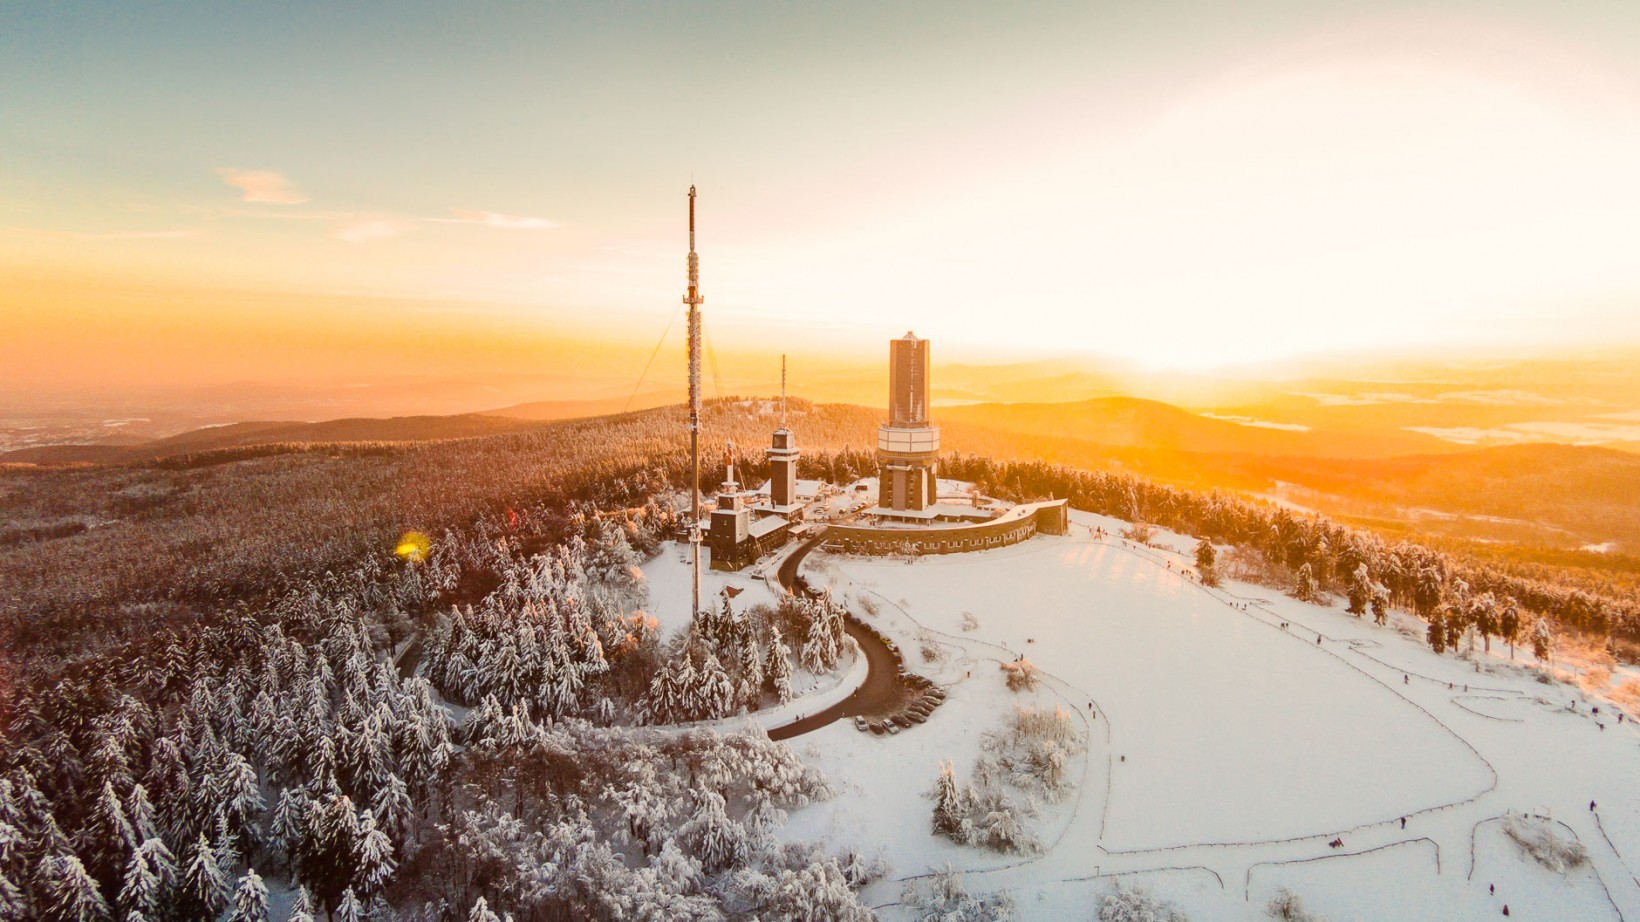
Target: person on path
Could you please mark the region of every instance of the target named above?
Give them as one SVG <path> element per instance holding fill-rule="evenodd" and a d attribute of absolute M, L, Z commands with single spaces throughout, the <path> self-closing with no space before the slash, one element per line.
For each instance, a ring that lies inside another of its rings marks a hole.
<path fill-rule="evenodd" d="M 1589 804 L 1589 808 L 1591 812 L 1595 811 L 1597 806 L 1595 801 L 1591 800 Z"/>
<path fill-rule="evenodd" d="M 1318 633 L 1316 640 L 1317 645 L 1321 645 L 1322 641 L 1322 636 Z"/>
<path fill-rule="evenodd" d="M 1407 818 L 1403 816 L 1400 821 L 1401 827 L 1404 830 L 1406 827 L 1407 822 Z"/>
<path fill-rule="evenodd" d="M 1408 685 L 1410 684 L 1408 675 L 1404 673 L 1403 678 L 1403 683 Z"/>

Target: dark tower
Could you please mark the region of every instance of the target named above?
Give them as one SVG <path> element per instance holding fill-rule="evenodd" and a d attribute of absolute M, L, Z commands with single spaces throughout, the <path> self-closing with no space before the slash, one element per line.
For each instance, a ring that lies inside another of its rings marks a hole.
<path fill-rule="evenodd" d="M 905 338 L 890 341 L 890 386 L 889 425 L 894 427 L 917 428 L 928 426 L 929 372 L 929 341 L 917 338 L 909 331 Z"/>
<path fill-rule="evenodd" d="M 929 423 L 930 364 L 929 343 L 909 332 L 904 337 L 890 342 L 890 375 L 889 420 L 880 426 L 878 452 L 880 464 L 879 507 L 899 511 L 922 511 L 937 501 L 937 482 L 934 464 L 940 445 L 939 429 Z"/>
<path fill-rule="evenodd" d="M 800 454 L 794 435 L 786 424 L 785 403 L 786 380 L 785 357 L 782 357 L 781 406 L 781 426 L 773 434 L 772 446 L 765 451 L 771 467 L 770 486 L 771 503 L 777 509 L 791 515 L 797 499 L 797 464 Z"/>

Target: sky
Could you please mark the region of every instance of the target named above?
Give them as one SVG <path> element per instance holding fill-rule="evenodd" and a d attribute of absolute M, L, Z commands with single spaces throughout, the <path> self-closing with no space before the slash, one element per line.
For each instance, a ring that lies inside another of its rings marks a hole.
<path fill-rule="evenodd" d="M 687 188 L 697 184 L 707 333 L 729 362 L 769 364 L 774 353 L 879 356 L 884 340 L 914 328 L 947 359 L 984 363 L 1043 356 L 1103 357 L 1148 368 L 1198 370 L 1336 353 L 1402 349 L 1524 350 L 1640 342 L 1640 5 L 1631 0 L 1354 2 L 798 3 L 127 2 L 19 2 L 0 7 L 0 378 L 35 387 L 297 379 L 322 375 L 549 371 L 634 378 L 657 343 L 680 350 Z"/>

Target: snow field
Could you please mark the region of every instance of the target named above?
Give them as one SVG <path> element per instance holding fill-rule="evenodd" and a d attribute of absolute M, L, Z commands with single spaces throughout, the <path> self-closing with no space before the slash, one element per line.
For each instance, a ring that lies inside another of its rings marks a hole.
<path fill-rule="evenodd" d="M 1211 843 L 1243 843 L 1318 835 L 1473 797 L 1491 785 L 1490 773 L 1471 751 L 1418 708 L 1333 656 L 1316 656 L 1313 639 L 1236 613 L 1197 585 L 1117 546 L 1040 538 L 1001 551 L 928 559 L 911 566 L 885 560 L 851 559 L 838 568 L 863 588 L 891 599 L 908 598 L 912 615 L 929 628 L 958 634 L 963 612 L 971 612 L 981 625 L 972 635 L 1020 653 L 1093 700 L 1108 717 L 1116 762 L 1103 846 L 1114 852 Z M 1421 762 L 1445 766 L 1439 774 L 1414 775 L 1397 771 L 1410 749 Z"/>
<path fill-rule="evenodd" d="M 817 585 L 826 583 L 905 650 L 910 667 L 948 686 L 950 697 L 925 726 L 881 739 L 838 724 L 793 743 L 839 787 L 839 798 L 794 813 L 787 835 L 883 851 L 901 879 L 947 864 L 966 872 L 969 891 L 1013 889 L 1023 918 L 1091 918 L 1114 876 L 1143 883 L 1201 919 L 1258 919 L 1278 886 L 1293 888 L 1312 909 L 1332 919 L 1491 919 L 1501 912 L 1485 886 L 1508 879 L 1512 917 L 1574 919 L 1640 918 L 1640 885 L 1625 858 L 1640 859 L 1640 736 L 1630 724 L 1599 727 L 1577 689 L 1539 684 L 1531 672 L 1508 667 L 1506 647 L 1478 667 L 1330 606 L 1302 604 L 1268 588 L 1238 583 L 1210 591 L 1185 576 L 1195 539 L 1157 531 L 1152 549 L 1123 544 L 1120 521 L 1072 513 L 1073 533 L 991 551 L 905 561 L 811 555 L 804 572 Z M 1022 652 L 1043 670 L 1042 701 L 1058 697 L 1086 717 L 1088 700 L 1097 702 L 1078 796 L 1045 809 L 1033 826 L 1049 848 L 1038 857 L 1011 856 L 953 845 L 930 834 L 931 788 L 939 761 L 950 757 L 964 780 L 985 732 L 999 726 L 1018 699 L 1003 684 L 997 663 Z M 1550 812 L 1589 850 L 1591 866 L 1565 877 L 1544 871 L 1485 825 L 1506 810 Z M 902 883 L 889 879 L 865 894 L 891 919 Z M 924 664 L 917 651 L 930 638 L 949 652 L 943 663 Z M 1097 541 L 1089 530 L 1101 524 L 1110 535 Z M 1477 870 L 1468 878 L 1472 840 Z M 964 612 L 979 624 L 964 632 Z"/>

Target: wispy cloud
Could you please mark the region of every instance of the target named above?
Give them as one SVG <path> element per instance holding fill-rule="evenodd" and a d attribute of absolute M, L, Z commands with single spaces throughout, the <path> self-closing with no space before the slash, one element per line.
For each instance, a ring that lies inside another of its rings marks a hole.
<path fill-rule="evenodd" d="M 451 209 L 452 218 L 440 219 L 432 219 L 446 223 L 457 223 L 478 224 L 495 228 L 517 230 L 543 230 L 560 227 L 558 223 L 544 218 L 512 215 L 482 211 L 463 209 Z"/>
<path fill-rule="evenodd" d="M 246 202 L 290 205 L 308 202 L 308 196 L 295 188 L 290 180 L 277 171 L 263 170 L 246 170 L 224 167 L 217 170 L 218 175 L 228 184 L 241 190 L 244 194 L 242 200 Z"/>
<path fill-rule="evenodd" d="M 0 228 L 0 234 L 43 239 L 82 241 L 100 241 L 162 239 L 182 239 L 198 237 L 198 230 L 175 230 L 120 232 L 87 232 L 18 228 Z"/>
<path fill-rule="evenodd" d="M 332 238 L 350 243 L 361 243 L 394 238 L 413 231 L 416 226 L 414 222 L 390 217 L 376 217 L 360 216 L 339 221 L 330 227 L 329 233 Z"/>

